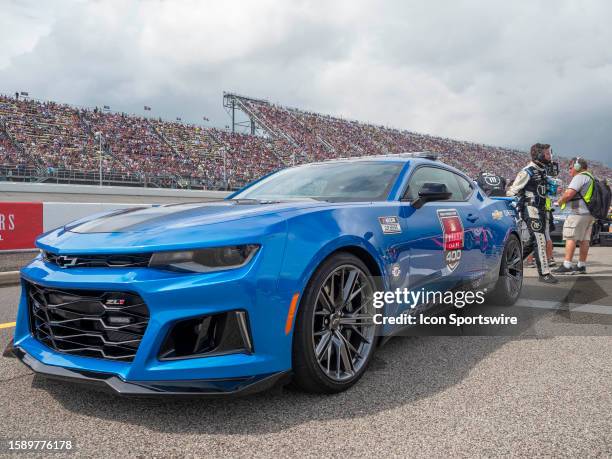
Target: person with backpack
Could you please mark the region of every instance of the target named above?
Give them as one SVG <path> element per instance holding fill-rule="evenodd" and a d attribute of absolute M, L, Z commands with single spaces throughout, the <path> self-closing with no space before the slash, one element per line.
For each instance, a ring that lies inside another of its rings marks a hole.
<path fill-rule="evenodd" d="M 585 274 L 592 229 L 596 218 L 601 218 L 602 208 L 605 215 L 610 204 L 610 189 L 607 184 L 596 179 L 588 169 L 587 161 L 579 156 L 571 159 L 569 169 L 572 180 L 558 202 L 559 206 L 563 209 L 568 203 L 572 213 L 566 218 L 563 228 L 563 238 L 565 242 L 565 253 L 564 262 L 554 272 L 558 274 Z M 572 262 L 577 244 L 579 244 L 579 260 L 575 268 Z"/>

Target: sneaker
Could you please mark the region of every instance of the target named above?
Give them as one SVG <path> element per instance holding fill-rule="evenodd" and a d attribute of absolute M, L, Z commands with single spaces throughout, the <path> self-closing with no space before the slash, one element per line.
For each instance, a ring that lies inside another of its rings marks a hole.
<path fill-rule="evenodd" d="M 556 274 L 566 275 L 570 275 L 575 274 L 576 270 L 572 267 L 573 268 L 568 268 L 563 264 L 562 264 L 552 272 Z"/>
<path fill-rule="evenodd" d="M 576 274 L 586 274 L 586 266 L 579 267 L 577 266 L 574 271 L 575 271 Z"/>
<path fill-rule="evenodd" d="M 554 259 L 550 259 L 548 262 L 548 265 L 551 266 L 556 266 L 557 264 L 557 263 Z"/>
<path fill-rule="evenodd" d="M 535 268 L 536 267 L 536 263 L 535 260 L 532 260 L 527 262 L 527 267 L 531 268 Z"/>
<path fill-rule="evenodd" d="M 551 274 L 545 274 L 547 275 L 540 276 L 539 279 L 540 282 L 551 284 L 555 284 L 559 282 L 560 281 Z"/>

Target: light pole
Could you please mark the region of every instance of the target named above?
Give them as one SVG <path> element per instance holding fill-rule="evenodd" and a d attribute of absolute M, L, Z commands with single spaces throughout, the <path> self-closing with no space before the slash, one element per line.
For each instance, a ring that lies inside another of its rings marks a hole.
<path fill-rule="evenodd" d="M 222 150 L 223 156 L 223 173 L 224 185 L 227 190 L 228 185 L 227 176 L 227 166 L 226 153 L 226 149 L 224 146 Z"/>
<path fill-rule="evenodd" d="M 98 132 L 95 132 L 95 136 L 98 141 L 99 151 L 99 187 L 103 186 L 102 172 L 103 168 L 102 162 L 103 158 L 102 143 L 102 134 L 100 131 L 96 131 Z"/>

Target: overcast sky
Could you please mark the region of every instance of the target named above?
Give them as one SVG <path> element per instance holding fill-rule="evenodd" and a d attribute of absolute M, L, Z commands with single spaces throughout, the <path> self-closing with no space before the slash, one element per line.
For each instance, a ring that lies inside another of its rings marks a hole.
<path fill-rule="evenodd" d="M 180 115 L 184 121 L 201 122 L 203 115 L 211 119 L 208 125 L 224 127 L 230 121 L 222 106 L 222 91 L 233 91 L 287 105 L 431 134 L 525 149 L 534 142 L 549 142 L 559 154 L 577 153 L 612 164 L 612 1 L 592 1 L 390 1 L 364 0 L 320 1 L 261 0 L 240 2 L 220 1 L 34 1 L 0 0 L 0 92 L 30 91 L 31 96 L 82 105 L 109 105 L 115 110 L 141 114 L 143 105 L 151 106 L 154 114 L 171 120 Z"/>

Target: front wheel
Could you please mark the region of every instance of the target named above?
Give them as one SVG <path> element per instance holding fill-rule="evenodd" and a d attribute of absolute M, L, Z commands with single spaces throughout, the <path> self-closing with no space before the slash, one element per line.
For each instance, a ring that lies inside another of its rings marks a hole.
<path fill-rule="evenodd" d="M 495 286 L 489 297 L 490 301 L 493 305 L 510 306 L 514 304 L 518 298 L 521 292 L 523 280 L 523 267 L 522 248 L 517 235 L 511 234 L 506 243 L 502 257 L 500 267 L 499 277 Z"/>
<path fill-rule="evenodd" d="M 336 393 L 347 389 L 357 382 L 364 373 L 376 346 L 376 326 L 373 320 L 374 311 L 373 298 L 376 284 L 368 268 L 360 259 L 349 253 L 337 253 L 325 261 L 317 270 L 310 281 L 301 301 L 296 321 L 293 350 L 294 383 L 305 391 L 319 393 Z"/>

